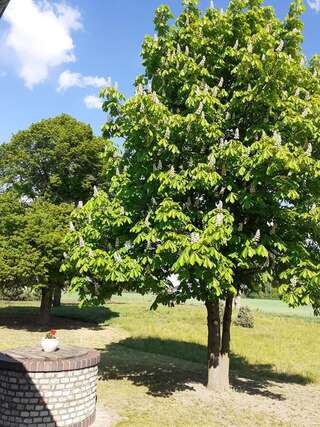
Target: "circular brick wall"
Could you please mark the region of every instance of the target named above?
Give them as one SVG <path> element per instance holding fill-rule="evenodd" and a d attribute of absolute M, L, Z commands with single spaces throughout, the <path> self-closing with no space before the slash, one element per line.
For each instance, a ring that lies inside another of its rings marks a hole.
<path fill-rule="evenodd" d="M 94 422 L 95 418 L 97 373 L 100 355 L 97 351 L 78 347 L 65 346 L 55 352 L 45 353 L 39 348 L 23 348 L 0 353 L 0 425 L 4 427 L 88 427 Z"/>

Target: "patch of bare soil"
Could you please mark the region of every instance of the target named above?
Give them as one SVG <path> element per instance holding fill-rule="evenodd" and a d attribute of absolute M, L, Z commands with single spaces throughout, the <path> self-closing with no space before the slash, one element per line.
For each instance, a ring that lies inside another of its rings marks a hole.
<path fill-rule="evenodd" d="M 271 425 L 281 425 L 303 427 L 320 427 L 320 385 L 314 385 L 281 384 L 270 382 L 266 388 L 267 393 L 263 394 L 254 394 L 249 392 L 232 389 L 228 392 L 218 395 L 210 391 L 204 386 L 198 383 L 188 384 L 194 389 L 175 393 L 174 397 L 183 404 L 191 406 L 196 405 L 200 405 L 204 407 L 211 407 L 210 411 L 215 411 L 218 423 L 220 418 L 221 425 L 230 425 L 237 426 L 246 425 L 245 420 L 245 413 L 257 414 L 257 422 L 256 427 L 260 425 L 259 419 L 264 420 L 269 419 Z M 234 416 L 235 410 L 239 415 L 239 424 L 235 423 L 229 424 L 226 414 L 231 412 Z"/>

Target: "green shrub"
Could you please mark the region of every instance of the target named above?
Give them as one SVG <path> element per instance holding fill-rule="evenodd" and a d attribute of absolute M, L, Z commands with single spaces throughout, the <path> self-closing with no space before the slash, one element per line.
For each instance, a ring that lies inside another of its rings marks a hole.
<path fill-rule="evenodd" d="M 2 288 L 4 289 L 0 289 L 0 300 L 7 301 L 35 301 L 40 299 L 40 295 L 39 291 L 34 291 L 27 288 L 21 289 L 16 288 L 8 289 Z"/>
<path fill-rule="evenodd" d="M 244 306 L 239 309 L 239 311 L 237 317 L 234 323 L 235 325 L 247 328 L 253 328 L 254 326 L 254 316 L 252 311 L 249 307 L 245 306 Z"/>

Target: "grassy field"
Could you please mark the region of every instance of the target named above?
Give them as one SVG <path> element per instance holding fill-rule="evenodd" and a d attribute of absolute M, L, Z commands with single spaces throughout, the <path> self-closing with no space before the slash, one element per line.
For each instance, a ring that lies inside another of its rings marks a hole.
<path fill-rule="evenodd" d="M 99 405 L 108 410 L 116 426 L 226 426 L 315 426 L 320 425 L 320 323 L 311 318 L 283 316 L 266 314 L 261 311 L 279 310 L 279 305 L 267 301 L 255 302 L 260 311 L 255 313 L 255 329 L 232 328 L 232 356 L 231 363 L 232 391 L 218 396 L 211 393 L 205 389 L 206 359 L 206 322 L 204 309 L 197 303 L 171 309 L 162 307 L 154 313 L 148 309 L 152 298 L 126 294 L 122 297 L 115 297 L 106 307 L 79 310 L 71 297 L 63 298 L 66 304 L 56 310 L 51 326 L 56 327 L 62 342 L 94 347 L 103 352 L 98 389 Z M 0 303 L 0 350 L 15 346 L 38 343 L 45 330 L 37 325 L 37 303 Z"/>

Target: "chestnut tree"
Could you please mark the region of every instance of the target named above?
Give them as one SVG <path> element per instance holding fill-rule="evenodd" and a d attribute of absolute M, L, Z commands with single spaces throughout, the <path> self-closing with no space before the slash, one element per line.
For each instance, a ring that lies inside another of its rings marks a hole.
<path fill-rule="evenodd" d="M 302 0 L 293 1 L 284 20 L 278 19 L 272 7 L 264 6 L 262 0 L 231 0 L 226 11 L 218 10 L 212 4 L 205 12 L 200 9 L 196 0 L 184 0 L 182 13 L 172 23 L 173 15 L 167 6 L 158 7 L 155 16 L 156 35 L 145 37 L 142 53 L 145 72 L 135 80 L 136 94 L 127 99 L 114 88 L 103 89 L 104 111 L 108 112 L 108 119 L 103 129 L 106 138 L 124 138 L 123 153 L 113 163 L 109 173 L 114 174 L 108 191 L 96 190 L 92 199 L 75 213 L 68 240 L 70 258 L 64 267 L 73 269 L 72 286 L 79 291 L 83 301 L 102 302 L 111 295 L 126 290 L 155 293 L 154 309 L 158 304 L 175 305 L 192 298 L 203 301 L 207 311 L 208 327 L 208 387 L 219 391 L 229 386 L 230 329 L 233 299 L 242 285 L 254 290 L 262 289 L 266 284 L 276 286 L 283 300 L 291 305 L 312 304 L 316 314 L 320 311 L 319 228 L 320 210 L 319 202 L 320 184 L 320 106 L 319 57 L 307 61 L 302 50 Z M 219 315 L 219 303 L 225 301 L 223 319 Z M 172 284 L 172 274 L 177 278 L 176 284 Z"/>

